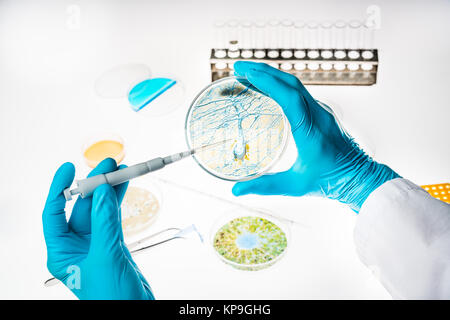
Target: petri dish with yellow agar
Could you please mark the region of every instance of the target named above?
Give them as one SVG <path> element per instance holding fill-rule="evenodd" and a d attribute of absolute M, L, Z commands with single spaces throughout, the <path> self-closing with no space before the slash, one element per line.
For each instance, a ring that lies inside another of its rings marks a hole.
<path fill-rule="evenodd" d="M 214 82 L 202 90 L 192 103 L 187 115 L 185 125 L 185 131 L 187 143 L 190 149 L 225 141 L 217 146 L 195 154 L 193 156 L 197 163 L 207 172 L 222 179 L 234 181 L 252 179 L 269 170 L 278 160 L 282 154 L 287 143 L 289 125 L 280 106 L 272 99 L 251 85 L 245 78 L 233 77 L 227 77 Z"/>
<path fill-rule="evenodd" d="M 290 227 L 272 214 L 259 212 L 257 213 L 244 210 L 242 211 L 225 213 L 214 225 L 211 232 L 211 244 L 217 256 L 225 263 L 239 270 L 254 271 L 265 269 L 273 265 L 281 259 L 286 253 L 290 239 Z"/>
<path fill-rule="evenodd" d="M 88 140 L 85 144 L 83 148 L 83 157 L 85 161 L 89 167 L 94 168 L 103 160 L 106 158 L 113 158 L 118 165 L 122 161 L 125 155 L 125 150 L 123 140 L 119 136 L 112 134 L 101 134 L 103 135 L 98 135 L 93 138 Z"/>
<path fill-rule="evenodd" d="M 137 181 L 132 181 L 128 187 L 121 206 L 122 228 L 124 236 L 132 236 L 137 235 L 147 229 L 155 222 L 161 211 L 163 203 L 163 199 L 161 190 L 159 186 L 148 178 Z"/>

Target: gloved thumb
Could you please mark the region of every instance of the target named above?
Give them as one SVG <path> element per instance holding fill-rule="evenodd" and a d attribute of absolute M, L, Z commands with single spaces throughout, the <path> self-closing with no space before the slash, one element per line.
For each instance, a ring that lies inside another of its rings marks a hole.
<path fill-rule="evenodd" d="M 272 174 L 267 174 L 255 179 L 247 181 L 237 183 L 233 186 L 232 193 L 236 196 L 251 194 L 268 195 L 285 195 L 290 194 L 289 190 L 292 184 L 293 183 L 288 182 L 291 180 L 291 173 L 289 170 L 283 172 Z"/>
<path fill-rule="evenodd" d="M 92 203 L 91 220 L 91 245 L 90 252 L 95 255 L 112 255 L 115 257 L 123 252 L 120 244 L 122 236 L 122 229 L 120 220 L 118 203 L 116 193 L 112 186 L 105 184 L 100 186 L 94 191 Z"/>

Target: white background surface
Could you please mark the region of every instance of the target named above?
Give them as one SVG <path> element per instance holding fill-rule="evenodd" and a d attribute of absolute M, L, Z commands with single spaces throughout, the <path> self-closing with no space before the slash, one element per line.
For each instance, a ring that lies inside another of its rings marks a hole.
<path fill-rule="evenodd" d="M 450 2 L 444 1 L 210 1 L 0 1 L 0 135 L 2 179 L 0 183 L 0 298 L 73 299 L 72 293 L 63 286 L 45 288 L 42 282 L 50 276 L 46 268 L 46 253 L 42 230 L 41 214 L 52 176 L 59 165 L 66 161 L 75 162 L 77 179 L 89 172 L 81 157 L 81 144 L 93 132 L 114 131 L 125 139 L 127 154 L 124 162 L 129 164 L 185 149 L 184 118 L 190 101 L 210 80 L 208 59 L 210 47 L 208 39 L 213 20 L 231 18 L 346 19 L 363 18 L 367 7 L 373 3 L 381 7 L 381 28 L 376 36 L 380 59 L 378 84 L 370 87 L 309 87 L 313 97 L 329 101 L 342 110 L 345 125 L 376 149 L 376 159 L 389 165 L 401 175 L 419 184 L 448 182 L 450 177 L 448 135 L 450 114 L 448 103 Z M 174 242 L 137 257 L 136 261 L 153 288 L 157 298 L 220 299 L 259 298 L 263 299 L 326 298 L 390 299 L 389 295 L 358 259 L 354 250 L 352 232 L 356 217 L 352 211 L 333 201 L 314 198 L 250 197 L 235 199 L 231 194 L 231 183 L 218 180 L 202 171 L 191 159 L 154 174 L 166 179 L 248 205 L 269 209 L 283 216 L 293 218 L 306 226 L 293 227 L 291 245 L 285 258 L 269 270 L 251 273 L 237 271 L 219 262 L 209 247 L 193 240 Z M 184 82 L 187 98 L 176 111 L 163 118 L 145 118 L 132 111 L 123 100 L 104 100 L 94 94 L 94 81 L 104 71 L 116 65 L 135 62 L 148 64 L 154 75 L 174 74 Z M 194 222 L 208 239 L 211 224 L 229 207 L 223 203 L 163 183 L 164 207 L 159 220 L 149 232 L 168 226 L 185 226 Z M 81 9 L 80 30 L 68 28 L 68 6 L 74 4 Z M 291 146 L 283 160 L 287 166 L 294 154 Z"/>

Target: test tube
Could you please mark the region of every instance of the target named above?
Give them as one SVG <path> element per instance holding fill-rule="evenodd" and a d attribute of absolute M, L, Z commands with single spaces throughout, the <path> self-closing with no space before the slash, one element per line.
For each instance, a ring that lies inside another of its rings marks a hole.
<path fill-rule="evenodd" d="M 302 20 L 298 20 L 294 22 L 295 44 L 295 48 L 298 49 L 304 49 L 306 48 L 305 43 L 305 29 L 306 25 L 304 21 Z"/>
<path fill-rule="evenodd" d="M 319 48 L 322 49 L 331 49 L 332 47 L 331 41 L 332 37 L 332 31 L 333 23 L 330 21 L 325 21 L 320 24 L 319 35 Z"/>
<path fill-rule="evenodd" d="M 325 62 L 321 64 L 320 67 L 322 70 L 326 71 L 330 71 L 332 68 L 333 67 L 331 63 L 329 62 Z"/>
<path fill-rule="evenodd" d="M 314 59 L 315 59 L 319 57 L 319 51 L 317 50 L 319 46 L 318 42 L 319 36 L 319 24 L 315 21 L 309 21 L 306 26 L 307 34 L 307 40 L 308 46 L 307 44 L 308 49 L 309 49 L 307 54 L 309 58 Z"/>
<path fill-rule="evenodd" d="M 298 71 L 302 71 L 306 69 L 306 64 L 302 62 L 298 62 L 294 64 L 294 69 Z"/>
<path fill-rule="evenodd" d="M 240 53 L 239 50 L 239 44 L 237 40 L 232 40 L 229 42 L 229 46 L 228 55 L 230 58 L 238 58 Z"/>
<path fill-rule="evenodd" d="M 334 54 L 337 59 L 342 59 L 346 57 L 346 54 L 344 50 L 345 46 L 346 32 L 346 28 L 347 24 L 346 22 L 342 20 L 338 20 L 333 24 L 332 31 L 334 45 L 333 45 L 335 49 L 336 49 Z"/>
<path fill-rule="evenodd" d="M 354 78 L 356 75 L 356 71 L 359 70 L 359 64 L 357 63 L 349 63 L 347 67 L 349 71 L 352 71 L 349 73 L 349 77 L 351 78 Z"/>
<path fill-rule="evenodd" d="M 215 68 L 218 70 L 222 70 L 227 68 L 227 63 L 223 62 L 218 62 L 215 64 Z"/>
<path fill-rule="evenodd" d="M 374 43 L 375 31 L 373 24 L 366 21 L 363 25 L 362 29 L 363 29 L 363 40 L 362 48 L 365 49 L 362 53 L 362 57 L 365 59 L 372 59 L 374 55 L 372 51 L 375 47 Z"/>
<path fill-rule="evenodd" d="M 285 63 L 281 63 L 280 68 L 281 70 L 286 71 L 292 70 L 293 67 L 291 63 L 287 62 L 283 62 Z"/>
<path fill-rule="evenodd" d="M 331 40 L 332 42 L 332 29 L 333 23 L 329 21 L 325 21 L 320 24 L 320 43 L 321 53 L 321 57 L 325 59 L 329 59 L 333 57 L 333 52 L 331 51 L 332 45 Z"/>
<path fill-rule="evenodd" d="M 292 21 L 287 19 L 282 21 L 281 26 L 281 46 L 282 50 L 281 55 L 284 58 L 288 59 L 292 57 L 293 53 L 291 49 L 293 48 L 293 33 L 294 35 L 293 25 L 294 25 Z"/>
<path fill-rule="evenodd" d="M 255 50 L 254 55 L 256 58 L 261 59 L 265 57 L 265 50 L 268 46 L 266 34 L 266 22 L 262 20 L 258 20 L 253 24 L 254 44 Z"/>
<path fill-rule="evenodd" d="M 268 36 L 269 40 L 268 49 L 269 47 L 268 56 L 271 58 L 277 58 L 279 57 L 279 53 L 277 49 L 279 48 L 280 34 L 279 36 L 280 26 L 280 22 L 277 20 L 270 20 L 268 24 Z"/>
<path fill-rule="evenodd" d="M 307 43 L 307 47 L 310 49 L 317 49 L 318 47 L 318 39 L 319 27 L 319 23 L 315 21 L 310 21 L 306 24 L 307 38 L 306 36 Z"/>
<path fill-rule="evenodd" d="M 227 36 L 227 45 L 228 45 L 236 40 L 236 44 L 238 40 L 238 30 L 239 22 L 236 20 L 229 20 L 226 25 L 227 32 L 226 30 Z"/>
<path fill-rule="evenodd" d="M 344 71 L 346 67 L 344 63 L 338 62 L 333 65 L 334 70 L 339 71 L 337 72 L 336 73 L 336 78 L 338 78 L 342 77 L 343 73 L 342 71 Z"/>
<path fill-rule="evenodd" d="M 226 51 L 225 49 L 227 44 L 226 37 L 226 23 L 223 21 L 216 21 L 213 26 L 214 30 L 213 36 L 214 38 L 214 56 L 217 58 L 224 58 L 226 55 Z"/>
<path fill-rule="evenodd" d="M 329 77 L 331 73 L 329 72 L 332 68 L 332 63 L 328 62 L 325 62 L 320 64 L 320 69 L 321 69 L 326 72 L 323 72 L 321 73 L 323 78 L 329 78 Z"/>
<path fill-rule="evenodd" d="M 363 25 L 363 35 L 364 33 L 363 42 L 364 42 L 363 47 L 365 49 L 374 49 L 375 47 L 375 27 L 373 24 L 366 21 Z"/>
<path fill-rule="evenodd" d="M 305 29 L 306 25 L 304 21 L 302 20 L 298 20 L 294 22 L 295 46 L 294 56 L 298 59 L 303 59 L 306 55 L 304 48 L 305 49 L 306 48 L 305 43 Z"/>
<path fill-rule="evenodd" d="M 347 33 L 346 40 L 347 38 L 347 43 L 346 47 L 351 50 L 347 53 L 350 59 L 355 59 L 359 58 L 359 52 L 355 50 L 361 48 L 362 23 L 358 20 L 353 20 L 348 23 L 347 28 Z"/>
<path fill-rule="evenodd" d="M 363 71 L 363 77 L 366 78 L 370 77 L 372 69 L 373 69 L 373 65 L 369 63 L 363 63 L 361 64 L 361 68 Z"/>
<path fill-rule="evenodd" d="M 253 55 L 252 46 L 253 48 L 252 39 L 253 39 L 252 34 L 252 22 L 247 20 L 241 22 L 239 27 L 240 31 L 240 38 L 239 40 L 241 43 L 240 47 L 242 48 L 241 56 L 244 58 L 251 58 Z"/>
<path fill-rule="evenodd" d="M 279 64 L 275 62 L 271 62 L 268 64 L 274 68 L 278 69 L 279 68 Z"/>
<path fill-rule="evenodd" d="M 317 71 L 319 68 L 319 64 L 315 62 L 311 62 L 307 64 L 307 68 L 312 71 Z"/>

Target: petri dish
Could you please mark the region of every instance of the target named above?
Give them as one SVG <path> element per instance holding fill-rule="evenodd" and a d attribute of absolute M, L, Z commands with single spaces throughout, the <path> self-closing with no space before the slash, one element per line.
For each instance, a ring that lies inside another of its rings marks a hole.
<path fill-rule="evenodd" d="M 227 77 L 216 81 L 204 88 L 193 101 L 187 114 L 185 125 L 186 140 L 190 149 L 212 144 L 219 143 L 218 145 L 193 155 L 196 162 L 206 171 L 216 177 L 226 180 L 235 181 L 252 179 L 269 170 L 280 158 L 286 146 L 289 130 L 289 125 L 280 106 L 273 100 L 251 85 L 245 78 Z"/>
<path fill-rule="evenodd" d="M 130 91 L 127 98 L 132 110 L 145 117 L 158 117 L 167 115 L 173 112 L 182 105 L 185 98 L 185 88 L 183 82 L 178 78 L 168 74 L 167 76 L 148 79 L 134 86 Z"/>
<path fill-rule="evenodd" d="M 175 75 L 170 73 L 164 74 L 153 75 L 149 67 L 144 64 L 139 64 L 136 63 L 120 65 L 112 68 L 102 73 L 96 80 L 94 86 L 94 90 L 99 97 L 109 99 L 120 99 L 127 103 L 132 110 L 140 115 L 151 117 L 165 116 L 178 108 L 184 100 L 185 94 L 185 90 L 183 82 Z"/>
<path fill-rule="evenodd" d="M 153 182 L 149 179 L 143 179 L 145 180 L 132 181 L 127 190 L 121 205 L 122 228 L 124 235 L 128 237 L 136 235 L 144 231 L 152 225 L 159 215 L 162 207 L 162 193 L 158 185 Z"/>
<path fill-rule="evenodd" d="M 151 78 L 151 71 L 149 67 L 143 64 L 133 63 L 135 64 L 128 64 L 116 66 L 102 73 L 96 80 L 94 86 L 95 91 L 98 96 L 104 98 L 121 98 L 127 95 L 132 88 L 141 81 Z"/>
<path fill-rule="evenodd" d="M 118 136 L 119 135 L 106 133 L 104 134 L 98 134 L 87 140 L 82 149 L 83 157 L 87 165 L 92 168 L 95 168 L 100 162 L 106 158 L 113 158 L 118 165 L 122 161 L 125 156 L 125 151 L 123 139 Z"/>
<path fill-rule="evenodd" d="M 211 229 L 210 238 L 210 242 L 216 256 L 225 263 L 237 269 L 247 271 L 256 271 L 268 268 L 276 263 L 286 254 L 290 239 L 290 227 L 272 214 L 268 213 L 266 214 L 259 210 L 256 212 L 243 210 L 224 213 L 222 217 L 218 219 Z"/>

